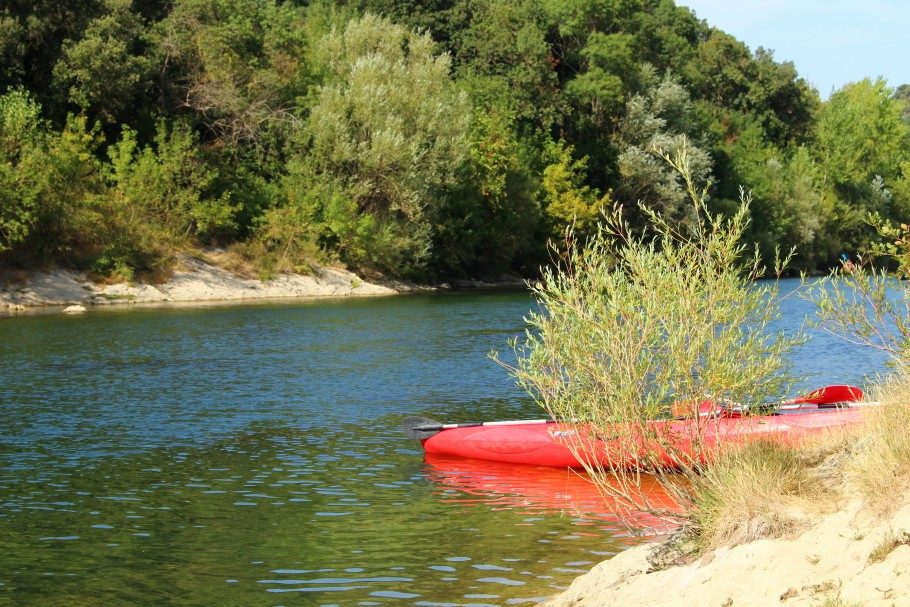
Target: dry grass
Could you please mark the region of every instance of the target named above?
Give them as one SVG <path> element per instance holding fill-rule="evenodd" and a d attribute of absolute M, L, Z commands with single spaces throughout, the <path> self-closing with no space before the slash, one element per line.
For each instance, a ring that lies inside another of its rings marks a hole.
<path fill-rule="evenodd" d="M 858 603 L 847 603 L 841 596 L 840 589 L 835 593 L 833 592 L 826 595 L 823 602 L 819 603 L 819 607 L 859 607 Z"/>
<path fill-rule="evenodd" d="M 699 552 L 722 546 L 736 545 L 765 537 L 777 537 L 801 530 L 822 511 L 831 510 L 842 500 L 859 494 L 873 510 L 887 512 L 905 503 L 905 488 L 910 476 L 910 372 L 904 371 L 890 377 L 873 390 L 874 397 L 883 404 L 869 411 L 865 424 L 833 430 L 796 445 L 786 445 L 763 441 L 724 450 L 712 465 L 706 467 L 692 485 L 695 496 L 692 511 L 688 513 L 697 533 L 695 543 Z M 881 561 L 897 546 L 910 543 L 910 533 L 890 534 L 869 556 L 869 563 Z"/>
<path fill-rule="evenodd" d="M 844 492 L 847 470 L 853 458 L 853 452 L 856 444 L 863 432 L 863 428 L 855 426 L 845 426 L 826 430 L 821 434 L 807 438 L 795 447 L 795 455 L 811 475 L 829 493 L 836 494 Z"/>
<path fill-rule="evenodd" d="M 176 269 L 171 265 L 164 266 L 140 272 L 137 276 L 139 282 L 152 285 L 159 285 L 167 283 L 174 275 Z"/>
<path fill-rule="evenodd" d="M 777 537 L 790 534 L 805 527 L 810 519 L 806 512 L 817 513 L 819 503 L 830 503 L 831 499 L 821 499 L 831 493 L 813 471 L 810 460 L 800 457 L 796 448 L 767 441 L 758 441 L 725 450 L 718 458 L 693 484 L 695 500 L 692 518 L 699 533 L 698 545 L 701 551 L 724 545 L 735 545 L 766 537 Z"/>
<path fill-rule="evenodd" d="M 848 476 L 850 481 L 872 505 L 888 510 L 891 505 L 899 503 L 905 492 L 906 482 L 910 477 L 910 370 L 903 370 L 890 377 L 874 390 L 874 397 L 883 404 L 871 412 L 865 430 L 855 445 L 853 458 L 848 467 Z"/>
<path fill-rule="evenodd" d="M 694 502 L 689 516 L 697 533 L 696 544 L 700 552 L 723 546 L 734 545 L 765 537 L 788 535 L 804 528 L 821 512 L 832 510 L 841 502 L 859 494 L 874 511 L 887 512 L 905 503 L 905 488 L 910 476 L 910 371 L 893 375 L 873 390 L 874 397 L 883 404 L 869 411 L 865 424 L 833 429 L 795 445 L 785 445 L 772 442 L 759 442 L 728 449 L 693 482 Z M 898 545 L 910 543 L 910 534 L 903 533 L 888 538 L 870 556 L 870 562 L 874 562 L 878 553 L 886 555 Z"/>
<path fill-rule="evenodd" d="M 316 274 L 319 266 L 328 264 L 330 261 L 315 245 L 302 247 L 286 247 L 278 252 L 265 248 L 261 242 L 254 240 L 235 243 L 225 250 L 211 251 L 205 253 L 203 257 L 205 261 L 244 278 L 252 278 L 262 280 L 269 280 L 282 273 L 290 273 L 308 275 Z"/>
<path fill-rule="evenodd" d="M 885 536 L 881 541 L 870 553 L 868 559 L 869 564 L 879 563 L 885 560 L 898 546 L 910 544 L 910 534 L 906 530 L 899 533 L 892 532 Z"/>
<path fill-rule="evenodd" d="M 0 268 L 0 285 L 4 285 L 7 287 L 14 287 L 26 285 L 30 276 L 30 272 L 19 269 L 4 269 Z"/>
<path fill-rule="evenodd" d="M 259 268 L 255 262 L 247 246 L 243 243 L 237 243 L 228 248 L 202 252 L 197 256 L 201 261 L 221 268 L 243 278 L 259 278 Z"/>

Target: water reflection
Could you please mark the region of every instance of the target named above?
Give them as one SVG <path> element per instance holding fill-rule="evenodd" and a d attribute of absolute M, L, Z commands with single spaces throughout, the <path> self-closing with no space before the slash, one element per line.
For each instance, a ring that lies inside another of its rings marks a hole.
<path fill-rule="evenodd" d="M 617 539 L 626 538 L 631 544 L 640 540 L 641 531 L 646 535 L 665 534 L 674 528 L 664 519 L 642 512 L 629 512 L 621 519 L 610 504 L 611 500 L 603 495 L 584 471 L 541 466 L 534 466 L 460 458 L 426 453 L 427 476 L 439 486 L 440 499 L 464 505 L 474 505 L 493 510 L 513 510 L 527 515 L 568 517 L 574 525 L 596 525 Z M 642 488 L 654 508 L 672 508 L 672 502 L 653 477 L 643 476 Z M 639 533 L 630 535 L 628 525 L 633 526 Z M 524 519 L 533 522 L 535 518 Z"/>

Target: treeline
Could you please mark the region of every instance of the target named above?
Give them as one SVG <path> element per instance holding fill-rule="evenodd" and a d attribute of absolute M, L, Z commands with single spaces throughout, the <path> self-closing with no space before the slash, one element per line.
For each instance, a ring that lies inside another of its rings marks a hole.
<path fill-rule="evenodd" d="M 764 49 L 754 51 L 668 0 L 366 0 L 296 3 L 267 0 L 10 0 L 0 13 L 0 261 L 27 267 L 56 263 L 123 277 L 169 265 L 176 251 L 195 246 L 228 246 L 268 272 L 301 269 L 311 262 L 337 259 L 357 269 L 425 279 L 532 271 L 547 258 L 546 243 L 573 220 L 582 236 L 595 228 L 601 207 L 623 202 L 633 226 L 639 223 L 638 200 L 682 220 L 690 211 L 679 179 L 654 152 L 688 148 L 693 174 L 709 189 L 714 210 L 733 209 L 741 186 L 753 192 L 749 237 L 768 258 L 776 248 L 797 247 L 796 265 L 806 269 L 827 266 L 866 247 L 874 235 L 866 220 L 870 213 L 902 222 L 910 218 L 910 137 L 906 123 L 908 87 L 893 91 L 880 79 L 848 84 L 824 103 L 790 63 L 779 63 Z"/>

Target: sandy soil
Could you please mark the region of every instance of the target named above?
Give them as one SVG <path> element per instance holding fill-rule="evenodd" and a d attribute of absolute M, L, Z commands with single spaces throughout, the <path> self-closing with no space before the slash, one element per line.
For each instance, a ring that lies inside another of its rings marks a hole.
<path fill-rule="evenodd" d="M 547 602 L 545 607 L 670 606 L 676 607 L 811 606 L 839 607 L 854 606 L 910 606 L 910 544 L 910 499 L 907 504 L 890 516 L 876 515 L 862 509 L 859 501 L 849 503 L 835 513 L 820 517 L 814 525 L 796 538 L 764 540 L 715 551 L 690 564 L 651 572 L 647 557 L 653 546 L 644 545 L 628 550 L 598 565 L 589 573 L 578 578 L 568 590 Z"/>
<path fill-rule="evenodd" d="M 386 295 L 420 289 L 404 283 L 376 284 L 364 281 L 354 274 L 341 269 L 321 268 L 313 275 L 284 274 L 267 281 L 239 277 L 225 270 L 193 258 L 185 257 L 180 260 L 180 267 L 165 284 L 153 285 L 140 283 L 101 285 L 89 282 L 83 274 L 61 269 L 48 272 L 33 272 L 18 280 L 0 284 L 0 310 L 21 311 L 40 306 L 91 306 L 121 304 L 154 304 L 286 298 L 308 298 Z"/>

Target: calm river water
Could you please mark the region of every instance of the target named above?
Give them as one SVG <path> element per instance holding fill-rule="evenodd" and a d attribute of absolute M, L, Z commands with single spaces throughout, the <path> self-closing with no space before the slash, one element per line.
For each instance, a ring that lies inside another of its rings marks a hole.
<path fill-rule="evenodd" d="M 635 542 L 603 509 L 587 486 L 565 471 L 425 459 L 421 450 L 398 430 L 403 415 L 420 414 L 449 421 L 541 416 L 534 405 L 486 355 L 523 330 L 522 316 L 533 306 L 527 293 L 429 295 L 312 303 L 148 310 L 105 310 L 78 317 L 39 315 L 0 319 L 0 605 L 509 605 L 532 604 L 562 588 L 594 564 Z M 862 383 L 865 374 L 881 369 L 881 358 L 820 334 L 793 357 L 804 389 L 840 382 Z M 811 309 L 797 298 L 787 301 L 785 326 L 795 327 Z"/>

